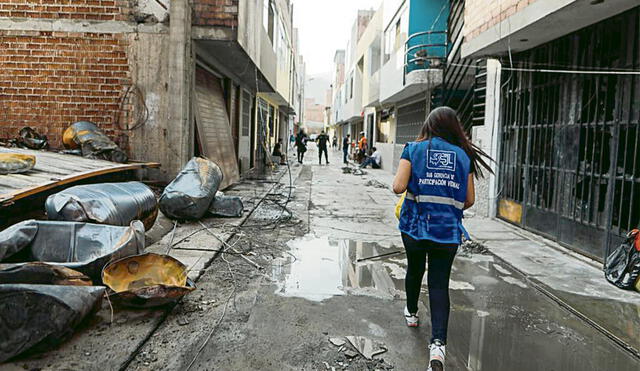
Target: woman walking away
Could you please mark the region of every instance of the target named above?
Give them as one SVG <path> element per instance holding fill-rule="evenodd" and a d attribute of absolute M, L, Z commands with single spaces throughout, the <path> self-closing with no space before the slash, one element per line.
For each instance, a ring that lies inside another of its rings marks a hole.
<path fill-rule="evenodd" d="M 440 371 L 444 370 L 445 348 L 450 307 L 449 294 L 449 279 L 453 261 L 463 236 L 468 239 L 468 235 L 462 224 L 463 210 L 473 206 L 475 199 L 474 176 L 482 176 L 482 167 L 491 172 L 488 162 L 492 160 L 467 138 L 454 110 L 448 107 L 438 107 L 430 113 L 416 141 L 405 145 L 393 186 L 394 192 L 398 194 L 406 192 L 405 200 L 401 210 L 399 227 L 406 252 L 408 264 L 405 284 L 407 303 L 404 313 L 406 322 L 409 327 L 419 326 L 418 311 L 418 301 L 426 262 L 428 257 L 428 285 L 432 332 L 430 351 L 429 370 Z"/>
<path fill-rule="evenodd" d="M 297 158 L 299 163 L 302 164 L 304 158 L 304 154 L 307 150 L 306 143 L 307 136 L 302 128 L 300 130 L 297 136 L 296 135 L 295 143 L 297 150 Z"/>

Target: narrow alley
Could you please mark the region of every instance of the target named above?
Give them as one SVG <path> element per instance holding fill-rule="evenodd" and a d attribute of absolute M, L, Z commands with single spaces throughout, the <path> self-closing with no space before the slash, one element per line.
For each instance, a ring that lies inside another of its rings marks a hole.
<path fill-rule="evenodd" d="M 2 369 L 117 369 L 140 370 L 173 369 L 192 370 L 289 369 L 321 370 L 328 368 L 358 370 L 377 369 L 424 370 L 429 327 L 406 328 L 403 317 L 405 260 L 393 210 L 397 197 L 389 190 L 390 177 L 379 170 L 367 170 L 363 176 L 342 172 L 340 152 L 330 151 L 330 165 L 317 165 L 315 145 L 310 145 L 304 164 L 291 166 L 291 184 L 286 168 L 260 180 L 247 180 L 230 191 L 239 194 L 257 182 L 265 184 L 268 191 L 254 200 L 255 208 L 246 220 L 235 227 L 214 219 L 180 226 L 148 248 L 155 252 L 173 245 L 178 258 L 203 259 L 202 273 L 196 277 L 198 289 L 169 311 L 141 311 L 119 310 L 112 313 L 107 303 L 90 323 L 58 350 L 33 358 L 19 359 L 4 365 Z M 627 349 L 532 284 L 523 263 L 510 264 L 498 251 L 505 243 L 530 244 L 539 243 L 511 233 L 513 227 L 471 216 L 468 222 L 472 234 L 501 234 L 513 240 L 486 241 L 486 249 L 462 248 L 456 259 L 451 279 L 452 307 L 448 368 L 456 370 L 469 369 L 574 370 L 599 369 L 638 370 L 638 355 Z M 365 336 L 386 350 L 372 360 L 348 356 L 330 341 L 333 337 Z M 619 297 L 619 309 L 606 308 L 608 316 L 630 314 Z M 582 289 L 577 281 L 561 292 L 567 295 Z M 423 294 L 421 308 L 426 318 L 429 299 Z M 637 333 L 638 327 L 626 329 L 627 336 Z M 637 297 L 629 305 L 631 312 L 638 304 Z M 224 245 L 227 252 L 214 253 Z M 628 340 L 637 347 L 637 337 Z M 215 256 L 209 265 L 203 261 Z"/>
<path fill-rule="evenodd" d="M 0 371 L 308 370 L 313 371 L 640 371 L 640 2 L 627 0 L 0 0 Z"/>

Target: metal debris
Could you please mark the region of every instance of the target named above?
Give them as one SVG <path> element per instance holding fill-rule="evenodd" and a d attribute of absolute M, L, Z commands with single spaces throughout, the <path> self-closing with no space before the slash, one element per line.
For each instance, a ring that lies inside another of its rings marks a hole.
<path fill-rule="evenodd" d="M 49 145 L 48 141 L 47 136 L 40 134 L 30 127 L 25 127 L 20 130 L 19 134 L 19 138 L 16 140 L 16 144 L 20 147 L 39 150 L 40 149 L 46 149 Z"/>
<path fill-rule="evenodd" d="M 95 282 L 100 282 L 100 276 L 102 269 L 109 261 L 139 253 L 144 250 L 144 227 L 140 221 L 134 221 L 128 227 L 112 226 L 84 223 L 69 222 L 27 220 L 9 227 L 0 233 L 0 261 L 9 257 L 15 262 L 41 261 L 53 265 L 65 266 L 83 273 L 90 277 Z"/>
<path fill-rule="evenodd" d="M 197 157 L 193 157 L 185 166 L 178 175 L 165 189 L 159 201 L 160 210 L 168 217 L 172 219 L 187 220 L 196 220 L 202 218 L 208 210 L 223 179 L 223 174 L 219 166 L 215 163 L 205 158 Z"/>
<path fill-rule="evenodd" d="M 141 220 L 148 231 L 155 222 L 158 212 L 158 205 L 153 191 L 147 186 L 140 182 L 127 182 L 125 183 L 107 183 L 75 186 L 48 197 L 45 203 L 46 214 L 50 220 L 58 220 L 82 222 L 87 222 L 120 226 L 127 226 L 134 220 Z"/>
<path fill-rule="evenodd" d="M 209 208 L 209 213 L 214 216 L 223 217 L 241 217 L 244 210 L 244 206 L 242 201 L 240 197 L 236 196 L 229 196 L 225 195 L 221 192 L 217 192 L 214 199 Z"/>
<path fill-rule="evenodd" d="M 172 256 L 148 253 L 143 255 L 130 256 L 108 264 L 102 272 L 102 280 L 113 292 L 109 295 L 114 301 L 127 306 L 143 308 L 165 305 L 176 301 L 195 289 L 195 284 L 187 278 L 187 267 Z"/>
<path fill-rule="evenodd" d="M 107 160 L 119 163 L 127 162 L 128 158 L 124 151 L 114 142 L 98 128 L 96 124 L 86 121 L 82 121 L 73 124 L 63 132 L 63 143 L 66 149 L 81 149 L 83 157 Z"/>
<path fill-rule="evenodd" d="M 87 286 L 31 285 L 19 284 L 1 284 L 0 289 L 0 342 L 0 363 L 5 361 L 29 349 L 38 350 L 43 350 L 60 343 L 72 335 L 74 329 L 86 316 L 99 308 L 105 287 Z"/>
<path fill-rule="evenodd" d="M 0 264 L 0 283 L 5 284 L 32 284 L 55 285 L 86 286 L 91 286 L 92 282 L 86 275 L 68 268 L 40 262 L 32 262 L 20 264 Z"/>
<path fill-rule="evenodd" d="M 23 173 L 27 172 L 31 170 L 35 167 L 36 161 L 36 157 L 32 155 L 28 155 L 15 153 L 0 153 L 0 175 L 3 175 L 15 173 Z"/>

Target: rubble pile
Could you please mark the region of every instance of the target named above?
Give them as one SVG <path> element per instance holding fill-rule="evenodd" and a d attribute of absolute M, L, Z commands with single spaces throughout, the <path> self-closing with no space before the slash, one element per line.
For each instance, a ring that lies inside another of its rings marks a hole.
<path fill-rule="evenodd" d="M 167 217 L 179 220 L 197 220 L 207 215 L 227 217 L 241 217 L 244 211 L 240 197 L 228 196 L 218 191 L 224 175 L 217 164 L 205 158 L 193 158 L 164 190 L 158 202 L 153 191 L 141 182 L 95 184 L 75 186 L 49 196 L 44 204 L 48 220 L 25 220 L 0 231 L 0 335 L 0 363 L 27 351 L 42 351 L 65 341 L 79 324 L 101 307 L 102 299 L 106 296 L 110 302 L 130 307 L 147 308 L 174 303 L 195 289 L 195 284 L 187 277 L 188 269 L 183 263 L 168 255 L 145 253 L 145 232 L 153 227 L 160 209 Z M 79 147 L 84 155 L 117 161 L 124 160 L 119 149 L 106 142 L 93 123 L 73 124 L 65 134 L 65 144 L 72 148 Z M 35 156 L 12 155 L 0 159 L 0 173 L 13 172 L 27 171 L 35 165 Z"/>

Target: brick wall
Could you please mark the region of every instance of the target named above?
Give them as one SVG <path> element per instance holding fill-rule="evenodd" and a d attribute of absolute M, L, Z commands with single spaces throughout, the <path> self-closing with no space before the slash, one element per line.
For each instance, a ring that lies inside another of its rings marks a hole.
<path fill-rule="evenodd" d="M 238 6 L 239 0 L 194 0 L 193 13 L 193 24 L 200 26 L 213 26 L 238 28 Z"/>
<path fill-rule="evenodd" d="M 120 96 L 131 82 L 126 49 L 127 43 L 125 35 L 111 34 L 28 31 L 0 31 L 0 137 L 15 137 L 22 126 L 30 126 L 49 137 L 52 148 L 60 148 L 62 134 L 65 128 L 76 121 L 87 120 L 95 122 L 113 139 L 117 141 L 120 134 L 114 126 L 114 117 L 119 111 Z M 122 145 L 126 148 L 126 141 Z"/>
<path fill-rule="evenodd" d="M 524 8 L 538 0 L 466 0 L 465 5 L 465 26 L 464 35 L 467 40 L 471 39 Z M 509 31 L 504 30 L 505 34 Z"/>
<path fill-rule="evenodd" d="M 40 18 L 63 19 L 96 20 L 129 20 L 131 8 L 130 0 L 0 0 L 0 17 Z"/>

